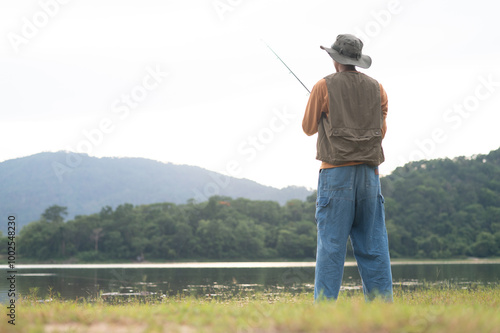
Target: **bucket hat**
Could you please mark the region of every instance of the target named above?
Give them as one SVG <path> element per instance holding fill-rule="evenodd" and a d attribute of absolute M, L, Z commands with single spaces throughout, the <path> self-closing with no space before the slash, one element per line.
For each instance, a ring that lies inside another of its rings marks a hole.
<path fill-rule="evenodd" d="M 360 39 L 353 35 L 347 34 L 338 35 L 336 41 L 332 44 L 331 48 L 320 46 L 320 48 L 326 51 L 330 56 L 333 59 L 339 63 L 345 65 L 351 65 L 358 66 L 364 68 L 370 68 L 372 61 L 371 57 L 362 54 L 363 43 Z"/>

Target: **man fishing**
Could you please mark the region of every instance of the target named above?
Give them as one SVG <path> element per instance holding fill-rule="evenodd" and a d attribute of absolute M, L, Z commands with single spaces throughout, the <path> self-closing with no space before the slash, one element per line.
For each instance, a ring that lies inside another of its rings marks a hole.
<path fill-rule="evenodd" d="M 302 124 L 304 132 L 310 136 L 318 133 L 316 158 L 321 161 L 316 201 L 317 245 L 314 297 L 316 301 L 323 299 L 337 299 L 341 285 L 344 268 L 347 241 L 349 236 L 362 280 L 364 294 L 368 301 L 379 295 L 386 301 L 393 301 L 392 277 L 385 220 L 384 201 L 380 186 L 378 166 L 385 160 L 381 144 L 386 132 L 386 118 L 388 107 L 387 95 L 381 84 L 372 78 L 356 70 L 356 66 L 366 69 L 370 67 L 372 61 L 370 57 L 362 54 L 363 43 L 355 35 L 339 35 L 331 48 L 321 46 L 332 58 L 336 72 L 318 81 L 311 91 Z"/>

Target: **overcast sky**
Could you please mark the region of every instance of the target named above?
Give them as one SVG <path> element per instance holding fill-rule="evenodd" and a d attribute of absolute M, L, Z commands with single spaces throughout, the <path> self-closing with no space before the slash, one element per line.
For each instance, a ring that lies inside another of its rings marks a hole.
<path fill-rule="evenodd" d="M 364 52 L 373 58 L 373 67 L 362 71 L 382 83 L 389 96 L 388 131 L 383 143 L 386 159 L 380 168 L 382 174 L 388 174 L 395 168 L 412 160 L 462 156 L 488 152 L 500 147 L 500 36 L 499 3 L 495 1 L 365 0 L 360 1 L 184 0 L 0 0 L 0 120 L 1 161 L 43 152 L 64 150 L 88 153 L 93 156 L 142 157 L 167 162 L 192 165 L 277 187 L 292 185 L 316 187 L 319 161 L 315 160 L 316 136 L 307 137 L 300 126 L 309 94 L 261 41 L 267 42 L 310 90 L 318 80 L 334 71 L 332 61 L 320 45 L 330 46 L 339 33 L 354 33 L 364 41 Z"/>

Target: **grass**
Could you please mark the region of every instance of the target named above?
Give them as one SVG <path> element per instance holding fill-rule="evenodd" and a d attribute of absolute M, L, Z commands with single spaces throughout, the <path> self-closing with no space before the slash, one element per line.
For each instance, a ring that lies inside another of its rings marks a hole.
<path fill-rule="evenodd" d="M 376 301 L 367 304 L 359 291 L 343 292 L 338 301 L 314 304 L 312 293 L 295 294 L 284 291 L 277 293 L 242 293 L 236 296 L 224 297 L 194 297 L 178 295 L 174 297 L 166 297 L 161 300 L 151 299 L 145 301 L 133 300 L 119 304 L 110 304 L 100 300 L 78 302 L 56 299 L 46 303 L 39 302 L 34 294 L 22 298 L 17 302 L 16 326 L 9 325 L 4 317 L 0 323 L 0 332 L 182 332 L 412 332 L 482 332 L 500 332 L 500 285 L 488 286 L 471 285 L 466 289 L 457 286 L 421 287 L 411 290 L 404 287 L 395 287 L 394 303 L 388 304 Z"/>

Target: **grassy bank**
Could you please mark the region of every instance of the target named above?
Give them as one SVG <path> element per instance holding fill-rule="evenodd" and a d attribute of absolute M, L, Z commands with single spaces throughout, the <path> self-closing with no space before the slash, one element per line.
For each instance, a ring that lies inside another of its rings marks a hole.
<path fill-rule="evenodd" d="M 295 295 L 290 293 L 242 295 L 229 298 L 207 298 L 177 297 L 143 303 L 135 301 L 118 305 L 110 305 L 100 300 L 84 303 L 57 301 L 41 303 L 28 296 L 17 303 L 16 326 L 8 325 L 4 315 L 0 324 L 1 332 L 271 332 L 475 332 L 500 332 L 500 285 L 490 287 L 474 286 L 464 289 L 437 287 L 410 291 L 396 286 L 394 304 L 387 304 L 378 302 L 366 303 L 359 292 L 343 293 L 337 302 L 313 304 L 312 294 L 304 293 Z"/>

